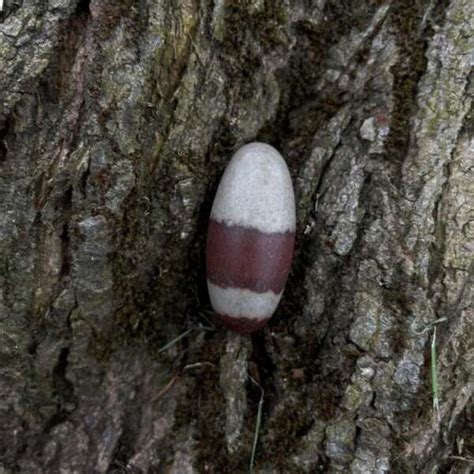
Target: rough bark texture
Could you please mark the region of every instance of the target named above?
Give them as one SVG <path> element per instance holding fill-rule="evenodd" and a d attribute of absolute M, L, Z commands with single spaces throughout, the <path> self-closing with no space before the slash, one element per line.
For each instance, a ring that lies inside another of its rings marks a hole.
<path fill-rule="evenodd" d="M 366 473 L 468 472 L 473 466 L 472 337 L 473 214 L 472 67 L 474 7 L 472 0 L 284 0 L 280 1 L 180 0 L 5 0 L 0 23 L 0 473 L 94 472 L 237 473 L 248 469 L 260 394 L 250 374 L 265 390 L 255 473 L 339 472 Z M 288 162 L 297 192 L 298 224 L 296 257 L 281 307 L 265 329 L 250 337 L 239 337 L 211 324 L 203 255 L 207 218 L 217 183 L 233 151 L 253 139 L 276 145 Z M 440 410 L 433 410 L 431 355 L 433 340 L 436 352 Z M 184 333 L 184 337 L 166 348 L 165 344 Z"/>

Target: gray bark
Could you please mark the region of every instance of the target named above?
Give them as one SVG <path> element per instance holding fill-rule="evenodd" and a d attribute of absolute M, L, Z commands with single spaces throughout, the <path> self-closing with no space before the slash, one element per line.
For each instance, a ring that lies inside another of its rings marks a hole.
<path fill-rule="evenodd" d="M 0 17 L 0 473 L 99 472 L 236 473 L 248 470 L 261 392 L 250 376 L 265 390 L 254 471 L 260 473 L 343 472 L 347 473 L 466 472 L 473 468 L 473 345 L 472 283 L 473 265 L 472 67 L 474 4 L 471 0 L 376 1 L 324 0 L 241 1 L 153 0 L 5 0 Z M 271 142 L 285 156 L 294 180 L 299 210 L 296 256 L 281 306 L 266 328 L 251 337 L 232 335 L 213 322 L 206 290 L 203 251 L 210 206 L 220 176 L 234 150 L 252 140 Z M 436 350 L 440 408 L 433 407 L 432 347 Z"/>

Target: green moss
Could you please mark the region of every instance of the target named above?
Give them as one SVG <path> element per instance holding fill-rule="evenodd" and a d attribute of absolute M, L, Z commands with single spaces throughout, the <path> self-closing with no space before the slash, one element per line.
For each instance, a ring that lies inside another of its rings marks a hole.
<path fill-rule="evenodd" d="M 250 7 L 251 2 L 245 2 L 230 2 L 225 7 L 219 20 L 218 35 L 221 39 L 223 47 L 224 67 L 235 77 L 244 82 L 252 78 L 251 70 L 260 66 L 262 54 L 279 47 L 288 47 L 288 37 L 286 31 L 288 27 L 288 20 L 286 10 L 282 4 L 271 2 L 265 2 L 265 7 L 254 12 Z"/>
<path fill-rule="evenodd" d="M 410 134 L 410 120 L 416 109 L 416 98 L 418 83 L 426 69 L 427 59 L 425 53 L 428 42 L 434 31 L 428 28 L 425 34 L 420 36 L 420 24 L 427 7 L 423 2 L 418 4 L 407 0 L 399 0 L 392 6 L 390 18 L 398 33 L 396 38 L 399 48 L 399 57 L 397 63 L 391 68 L 394 76 L 394 108 L 391 119 L 390 133 L 386 141 L 386 157 L 390 162 L 400 164 L 405 160 L 409 146 Z M 445 10 L 445 2 L 441 2 L 435 8 L 432 15 L 432 24 L 438 23 Z M 397 172 L 400 176 L 400 168 Z"/>
<path fill-rule="evenodd" d="M 248 461 L 247 453 L 238 453 L 232 456 L 227 453 L 224 430 L 226 409 L 223 395 L 219 385 L 219 360 L 224 350 L 222 333 L 214 335 L 197 353 L 193 354 L 193 360 L 204 360 L 215 365 L 195 375 L 187 392 L 187 398 L 177 407 L 177 422 L 176 429 L 194 424 L 196 428 L 196 450 L 199 454 L 197 470 L 201 472 L 209 471 L 205 466 L 210 466 L 213 472 L 245 472 Z M 248 447 L 248 456 L 250 456 L 252 437 L 252 423 L 254 419 L 252 413 L 247 413 L 246 420 L 242 433 L 242 443 Z"/>
<path fill-rule="evenodd" d="M 273 2 L 266 2 L 265 7 L 254 12 L 249 9 L 249 1 L 245 2 L 234 2 L 226 6 L 224 14 L 224 23 L 226 27 L 224 38 L 224 45 L 231 48 L 236 47 L 249 47 L 251 43 L 256 42 L 267 51 L 269 49 L 279 45 L 285 45 L 287 41 L 285 30 L 288 20 L 286 11 L 283 5 L 279 5 Z"/>
<path fill-rule="evenodd" d="M 293 472 L 298 473 L 292 461 L 290 456 L 297 453 L 297 448 L 302 437 L 306 435 L 314 424 L 314 416 L 306 412 L 301 412 L 301 407 L 305 405 L 303 399 L 294 400 L 293 405 L 285 407 L 285 412 L 288 416 L 281 414 L 277 417 L 270 418 L 266 424 L 264 422 L 262 432 L 260 438 L 260 448 L 257 452 L 257 465 L 263 466 L 267 463 L 274 466 L 278 466 L 286 472 Z M 271 438 L 266 437 L 266 433 L 272 433 Z"/>

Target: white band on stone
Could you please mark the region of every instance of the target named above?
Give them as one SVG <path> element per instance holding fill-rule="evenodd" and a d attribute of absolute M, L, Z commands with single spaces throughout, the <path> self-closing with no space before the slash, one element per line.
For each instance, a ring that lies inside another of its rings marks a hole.
<path fill-rule="evenodd" d="M 207 280 L 208 288 L 212 306 L 217 313 L 236 318 L 256 319 L 259 320 L 268 319 L 274 312 L 282 296 L 282 292 L 276 294 L 271 291 L 261 293 L 257 293 L 247 289 L 233 288 L 222 288 Z"/>

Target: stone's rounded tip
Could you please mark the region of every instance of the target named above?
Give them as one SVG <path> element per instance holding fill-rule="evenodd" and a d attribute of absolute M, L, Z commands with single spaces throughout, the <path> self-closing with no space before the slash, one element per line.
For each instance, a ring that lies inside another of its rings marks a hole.
<path fill-rule="evenodd" d="M 252 143 L 242 147 L 234 154 L 227 167 L 219 184 L 211 212 L 211 217 L 217 222 L 254 229 L 266 233 L 275 233 L 294 232 L 296 224 L 294 193 L 290 174 L 285 161 L 278 151 L 271 146 L 263 143 Z"/>
<path fill-rule="evenodd" d="M 250 319 L 242 317 L 238 318 L 220 314 L 217 314 L 217 317 L 227 329 L 231 330 L 240 334 L 244 335 L 253 333 L 262 328 L 268 322 L 269 318 L 265 319 Z"/>
<path fill-rule="evenodd" d="M 276 148 L 266 143 L 262 142 L 252 142 L 242 146 L 237 152 L 241 155 L 251 155 L 257 153 L 266 153 L 276 158 L 283 160 L 281 155 Z"/>

